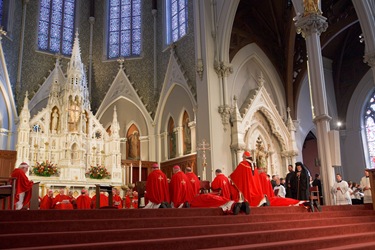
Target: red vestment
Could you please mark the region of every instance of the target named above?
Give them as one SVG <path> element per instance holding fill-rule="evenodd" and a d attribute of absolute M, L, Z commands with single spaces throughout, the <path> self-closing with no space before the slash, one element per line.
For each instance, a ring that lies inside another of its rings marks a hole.
<path fill-rule="evenodd" d="M 292 206 L 300 204 L 300 203 L 304 201 L 302 201 L 290 198 L 277 197 L 276 196 L 269 198 L 270 204 L 270 206 Z"/>
<path fill-rule="evenodd" d="M 195 191 L 193 189 L 191 184 L 189 184 L 189 180 L 185 174 L 181 171 L 178 172 L 172 176 L 170 184 L 170 192 L 171 202 L 173 202 L 175 208 L 177 208 L 182 204 L 186 202 L 190 203 L 193 199 L 195 195 Z"/>
<path fill-rule="evenodd" d="M 120 196 L 116 194 L 114 195 L 113 196 L 113 206 L 119 208 L 117 209 L 122 209 L 122 200 Z"/>
<path fill-rule="evenodd" d="M 125 208 L 129 209 L 131 206 L 131 199 L 129 195 L 126 195 L 125 200 Z"/>
<path fill-rule="evenodd" d="M 203 194 L 196 196 L 195 196 L 191 202 L 191 207 L 217 207 L 221 206 L 230 201 L 230 200 L 224 197 L 218 195 L 207 193 L 209 194 Z"/>
<path fill-rule="evenodd" d="M 41 210 L 45 210 L 52 209 L 54 198 L 49 196 L 47 195 L 49 194 L 45 195 L 42 199 L 40 203 L 40 208 Z"/>
<path fill-rule="evenodd" d="M 188 178 L 189 179 L 194 191 L 195 191 L 195 194 L 198 195 L 200 190 L 200 181 L 196 175 L 192 172 L 187 172 L 189 173 L 185 173 L 185 174 Z"/>
<path fill-rule="evenodd" d="M 82 195 L 81 193 L 81 195 L 77 197 L 76 201 L 77 209 L 90 209 L 91 199 L 89 196 L 85 195 Z"/>
<path fill-rule="evenodd" d="M 134 195 L 132 199 L 132 204 L 133 208 L 138 208 L 138 195 Z"/>
<path fill-rule="evenodd" d="M 58 194 L 54 199 L 52 208 L 53 207 L 55 209 L 68 210 L 73 209 L 73 205 L 70 202 L 70 197 L 68 195 L 64 195 Z M 65 202 L 68 201 L 68 203 Z"/>
<path fill-rule="evenodd" d="M 104 194 L 100 194 L 100 206 L 98 207 L 104 207 L 109 206 L 109 202 L 108 197 Z M 96 195 L 94 195 L 91 199 L 91 208 L 95 209 L 96 207 Z"/>
<path fill-rule="evenodd" d="M 25 193 L 25 195 L 23 201 L 23 206 L 27 205 L 30 201 L 32 193 L 32 191 L 33 181 L 30 181 L 23 170 L 19 168 L 15 168 L 11 174 L 12 179 L 13 178 L 17 178 L 16 183 L 16 187 L 15 202 L 16 204 L 19 200 L 19 194 L 21 193 Z"/>
<path fill-rule="evenodd" d="M 156 204 L 159 204 L 163 202 L 167 202 L 170 203 L 170 199 L 168 185 L 167 177 L 166 176 L 161 170 L 157 169 L 158 170 L 154 170 L 148 175 L 147 179 L 146 188 L 146 193 L 147 199 Z"/>
<path fill-rule="evenodd" d="M 258 170 L 255 168 L 253 175 L 252 170 L 251 163 L 245 160 L 241 162 L 230 176 L 233 183 L 236 187 L 243 195 L 245 200 L 249 201 L 251 206 L 258 206 L 260 202 L 264 197 L 262 189 L 259 178 Z"/>
<path fill-rule="evenodd" d="M 259 177 L 261 185 L 263 192 L 264 195 L 265 193 L 268 197 L 269 198 L 274 197 L 274 193 L 271 182 L 270 181 L 266 173 L 263 172 L 259 174 Z"/>
<path fill-rule="evenodd" d="M 219 189 L 221 190 L 220 195 L 227 199 L 231 199 L 230 187 L 231 183 L 230 185 L 228 178 L 223 174 L 221 173 L 217 175 L 211 184 L 211 187 L 212 191 L 217 192 L 219 191 Z"/>

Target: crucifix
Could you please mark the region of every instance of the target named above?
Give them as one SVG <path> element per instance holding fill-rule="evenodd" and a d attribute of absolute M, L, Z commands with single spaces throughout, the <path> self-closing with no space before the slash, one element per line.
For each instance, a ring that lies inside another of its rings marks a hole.
<path fill-rule="evenodd" d="M 197 150 L 202 152 L 202 160 L 203 158 L 202 166 L 203 168 L 202 172 L 202 176 L 203 180 L 205 180 L 207 179 L 206 172 L 206 168 L 207 164 L 206 159 L 206 150 L 211 150 L 209 143 L 208 144 L 204 138 L 201 143 L 198 143 Z"/>

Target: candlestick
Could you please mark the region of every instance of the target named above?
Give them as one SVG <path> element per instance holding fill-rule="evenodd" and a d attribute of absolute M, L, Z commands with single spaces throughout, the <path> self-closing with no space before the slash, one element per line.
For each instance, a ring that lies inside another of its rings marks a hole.
<path fill-rule="evenodd" d="M 139 181 L 141 181 L 141 172 L 142 174 L 141 167 L 141 161 L 139 161 Z"/>

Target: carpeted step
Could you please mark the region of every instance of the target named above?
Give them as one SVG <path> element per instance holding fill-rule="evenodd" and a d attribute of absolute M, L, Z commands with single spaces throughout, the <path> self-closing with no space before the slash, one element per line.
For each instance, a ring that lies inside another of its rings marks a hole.
<path fill-rule="evenodd" d="M 242 235 L 242 241 L 246 240 L 247 238 L 251 239 L 252 244 L 257 244 L 273 241 L 285 241 L 289 239 L 291 234 L 297 238 L 303 237 L 307 234 L 313 237 L 321 237 L 329 235 L 336 235 L 336 230 L 341 232 L 345 230 L 344 234 L 375 231 L 375 222 L 370 223 L 354 223 L 315 227 L 309 224 L 307 228 L 305 222 L 292 228 L 287 228 L 283 227 L 275 229 L 276 225 L 272 223 L 267 223 L 255 225 L 249 223 L 239 226 L 235 224 L 229 225 L 193 226 L 179 227 L 172 227 L 160 229 L 154 228 L 147 228 L 135 230 L 130 229 L 126 230 L 112 230 L 82 231 L 77 234 L 77 232 L 62 232 L 57 234 L 45 233 L 16 234 L 6 235 L 0 235 L 0 242 L 3 242 L 3 247 L 8 248 L 17 247 L 59 245 L 85 243 L 119 241 L 142 241 L 147 235 L 147 239 L 167 239 L 187 236 L 190 238 L 205 235 L 210 238 L 213 235 L 231 234 Z M 276 233 L 272 239 L 268 239 L 267 235 Z M 35 241 L 35 239 L 45 239 L 42 241 Z M 246 239 L 243 238 L 246 234 Z"/>
<path fill-rule="evenodd" d="M 271 222 L 278 224 L 284 221 L 294 222 L 301 220 L 301 213 L 287 214 L 281 214 L 250 214 L 249 216 L 241 215 L 235 216 L 231 215 L 207 216 L 172 217 L 170 218 L 166 217 L 144 218 L 124 218 L 104 219 L 90 218 L 92 219 L 67 220 L 63 218 L 56 220 L 24 221 L 26 222 L 17 221 L 15 222 L 2 222 L 0 229 L 0 234 L 36 232 L 55 232 L 88 230 L 127 229 L 131 229 L 153 227 L 158 228 L 174 226 L 197 225 L 232 224 L 246 223 Z M 351 217 L 355 220 L 360 220 L 364 221 L 366 217 L 375 217 L 375 211 L 370 210 L 359 213 L 355 211 L 315 213 L 303 213 L 302 220 L 323 220 L 321 224 L 327 225 L 326 221 L 334 222 L 332 218 Z"/>
<path fill-rule="evenodd" d="M 374 232 L 366 232 L 364 233 L 357 233 L 340 235 L 317 237 L 307 237 L 300 239 L 292 239 L 288 241 L 260 243 L 261 244 L 255 244 L 237 245 L 221 247 L 209 248 L 198 248 L 201 250 L 230 250 L 253 249 L 267 249 L 280 248 L 281 245 L 283 249 L 294 250 L 298 250 L 302 249 L 307 250 L 311 250 L 322 249 L 329 250 L 368 249 L 374 249 L 375 244 L 374 240 L 375 234 Z M 361 243 L 352 243 L 354 242 L 358 242 L 360 239 Z"/>
<path fill-rule="evenodd" d="M 163 239 L 149 239 L 129 241 L 117 241 L 94 243 L 73 244 L 39 247 L 33 247 L 15 248 L 19 249 L 29 250 L 34 249 L 89 249 L 93 250 L 98 249 L 130 249 L 134 250 L 141 249 L 145 250 L 150 249 L 172 249 L 176 250 L 183 249 L 216 249 L 228 246 L 236 246 L 230 249 L 243 249 L 270 249 L 269 241 L 270 235 L 281 235 L 292 234 L 293 238 L 298 240 L 290 240 L 290 235 L 287 236 L 288 240 L 283 241 L 281 237 L 275 237 L 273 246 L 277 247 L 284 246 L 282 248 L 295 250 L 300 249 L 316 249 L 322 246 L 330 246 L 342 244 L 353 244 L 354 240 L 358 241 L 358 237 L 361 237 L 361 241 L 365 242 L 369 242 L 375 238 L 375 231 L 369 232 L 362 232 L 351 234 L 337 234 L 333 227 L 329 228 L 321 228 L 326 232 L 332 231 L 329 236 L 325 236 L 317 238 L 312 237 L 306 238 L 307 233 L 311 233 L 313 229 L 300 229 L 283 233 L 279 231 L 263 232 L 259 236 L 264 239 L 261 241 L 251 233 L 224 234 L 220 234 L 205 236 L 198 236 L 192 237 L 188 236 Z"/>

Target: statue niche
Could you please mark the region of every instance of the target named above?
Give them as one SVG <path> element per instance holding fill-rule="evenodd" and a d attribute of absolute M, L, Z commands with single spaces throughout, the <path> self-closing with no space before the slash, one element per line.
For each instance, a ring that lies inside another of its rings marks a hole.
<path fill-rule="evenodd" d="M 256 161 L 257 167 L 261 169 L 266 172 L 267 172 L 268 153 L 266 150 L 265 150 L 262 139 L 259 137 L 258 136 L 256 143 L 256 153 L 255 151 Z"/>
<path fill-rule="evenodd" d="M 184 154 L 188 154 L 191 153 L 191 131 L 189 126 L 189 122 L 190 122 L 189 118 L 186 112 L 184 113 L 183 124 L 183 130 L 184 148 Z"/>
<path fill-rule="evenodd" d="M 76 97 L 74 101 L 70 99 L 69 104 L 69 117 L 68 122 L 69 128 L 69 132 L 78 132 L 78 126 L 81 112 L 79 102 Z"/>
<path fill-rule="evenodd" d="M 53 134 L 57 133 L 57 132 L 59 128 L 59 117 L 60 119 L 59 111 L 57 107 L 54 107 L 51 114 L 51 118 L 50 129 Z"/>
<path fill-rule="evenodd" d="M 129 129 L 127 135 L 127 141 L 128 151 L 127 158 L 130 159 L 135 160 L 139 160 L 140 158 L 140 141 L 139 139 L 140 135 L 135 125 L 132 125 Z"/>

